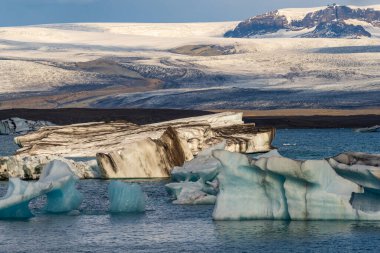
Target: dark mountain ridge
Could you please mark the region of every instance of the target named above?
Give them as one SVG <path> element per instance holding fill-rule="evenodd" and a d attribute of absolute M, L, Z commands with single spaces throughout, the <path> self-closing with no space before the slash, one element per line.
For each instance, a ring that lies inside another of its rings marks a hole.
<path fill-rule="evenodd" d="M 371 33 L 365 30 L 363 26 L 359 25 L 355 25 L 347 23 L 347 20 L 354 20 L 363 21 L 375 27 L 380 27 L 380 10 L 365 7 L 361 8 L 354 8 L 347 6 L 341 6 L 333 4 L 319 10 L 306 13 L 304 17 L 298 20 L 289 19 L 289 18 L 278 10 L 270 12 L 250 18 L 238 24 L 238 26 L 234 29 L 225 33 L 225 37 L 247 38 L 274 33 L 280 30 L 293 31 L 301 31 L 305 29 L 310 29 L 315 28 L 312 32 L 308 31 L 300 35 L 300 37 L 327 38 L 348 38 L 371 37 Z"/>

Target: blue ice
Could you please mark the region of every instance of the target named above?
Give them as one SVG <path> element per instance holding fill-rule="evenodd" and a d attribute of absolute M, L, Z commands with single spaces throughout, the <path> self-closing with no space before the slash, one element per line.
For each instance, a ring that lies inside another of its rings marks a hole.
<path fill-rule="evenodd" d="M 44 209 L 48 212 L 55 213 L 68 212 L 77 209 L 82 202 L 82 194 L 74 187 L 78 179 L 73 173 L 69 165 L 64 162 L 58 160 L 54 160 L 46 165 L 43 170 L 39 180 L 35 182 L 29 182 L 23 181 L 18 178 L 10 178 L 7 192 L 0 200 L 0 219 L 26 219 L 34 216 L 33 215 L 29 208 L 29 202 L 33 199 L 46 194 L 47 198 L 47 203 Z"/>
<path fill-rule="evenodd" d="M 108 191 L 110 203 L 110 212 L 118 213 L 119 212 L 133 213 L 136 212 L 144 212 L 146 204 L 146 196 L 142 190 L 141 186 L 137 184 L 132 184 L 126 183 L 119 181 L 113 181 L 109 184 Z"/>

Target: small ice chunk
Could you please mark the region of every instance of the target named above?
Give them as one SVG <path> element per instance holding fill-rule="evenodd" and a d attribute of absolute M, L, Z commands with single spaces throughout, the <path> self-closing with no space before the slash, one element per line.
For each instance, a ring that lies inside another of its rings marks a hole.
<path fill-rule="evenodd" d="M 169 193 L 177 199 L 173 201 L 173 204 L 196 204 L 194 205 L 201 204 L 215 204 L 216 199 L 217 189 L 215 189 L 211 183 L 211 185 L 205 184 L 201 179 L 196 182 L 188 182 L 170 183 L 166 185 L 166 188 Z"/>
<path fill-rule="evenodd" d="M 126 212 L 130 213 L 137 212 L 144 212 L 146 204 L 146 197 L 139 184 L 130 184 L 119 181 L 113 181 L 109 184 L 108 191 L 110 203 L 110 212 Z"/>
<path fill-rule="evenodd" d="M 182 167 L 175 167 L 171 172 L 172 180 L 177 182 L 170 183 L 165 186 L 169 194 L 176 199 L 172 202 L 175 204 L 214 204 L 216 200 L 216 196 L 218 192 L 218 182 L 216 178 L 219 172 L 221 164 L 217 159 L 212 156 L 212 152 L 216 150 L 224 150 L 226 143 L 222 142 L 207 149 L 199 153 L 197 157 L 194 159 L 185 163 Z"/>

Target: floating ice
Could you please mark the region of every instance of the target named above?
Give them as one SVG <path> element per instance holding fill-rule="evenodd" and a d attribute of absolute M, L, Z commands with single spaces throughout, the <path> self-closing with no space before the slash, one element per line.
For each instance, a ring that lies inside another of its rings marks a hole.
<path fill-rule="evenodd" d="M 379 175 L 379 167 L 370 166 L 366 168 L 356 168 L 349 165 L 340 165 L 334 160 L 313 160 L 299 161 L 286 158 L 274 153 L 253 159 L 245 155 L 221 150 L 217 150 L 212 153 L 222 164 L 218 178 L 220 185 L 213 216 L 217 220 L 268 219 L 317 220 L 380 220 L 380 209 L 379 178 L 372 174 Z M 339 167 L 338 171 L 332 167 Z M 346 172 L 344 177 L 342 171 Z"/>
<path fill-rule="evenodd" d="M 218 182 L 215 177 L 219 174 L 220 162 L 212 156 L 212 151 L 225 148 L 225 142 L 213 146 L 199 153 L 195 159 L 187 162 L 181 167 L 175 167 L 172 171 L 172 177 L 173 181 L 179 181 L 165 185 L 167 190 L 175 199 L 172 203 L 177 204 L 214 204 L 216 199 L 216 195 L 218 191 Z"/>
<path fill-rule="evenodd" d="M 59 160 L 55 160 L 45 166 L 38 182 L 42 184 L 49 184 L 51 188 L 46 194 L 47 196 L 47 201 L 46 210 L 53 213 L 66 212 L 73 210 L 79 207 L 82 202 L 83 198 L 81 193 L 74 187 L 78 179 L 73 173 L 70 168 L 68 164 L 63 162 Z"/>
<path fill-rule="evenodd" d="M 129 184 L 119 181 L 112 181 L 108 187 L 108 191 L 110 202 L 110 212 L 144 212 L 146 203 L 146 197 L 141 188 L 139 184 Z"/>
<path fill-rule="evenodd" d="M 0 121 L 0 134 L 2 135 L 23 134 L 33 131 L 35 131 L 39 129 L 44 126 L 51 126 L 55 125 L 50 122 L 46 121 L 35 121 L 23 119 L 16 117 L 7 119 Z"/>
<path fill-rule="evenodd" d="M 217 188 L 211 182 L 210 184 L 204 183 L 202 179 L 200 179 L 196 182 L 192 182 L 188 181 L 176 183 L 170 183 L 166 185 L 167 191 L 173 196 L 177 199 L 172 202 L 175 204 L 214 204 L 216 200 Z"/>
<path fill-rule="evenodd" d="M 374 126 L 365 128 L 361 128 L 355 129 L 355 132 L 363 133 L 376 132 L 380 131 L 380 125 L 376 125 Z"/>
<path fill-rule="evenodd" d="M 6 219 L 17 218 L 29 218 L 33 216 L 28 206 L 31 200 L 42 195 L 46 194 L 47 198 L 46 211 L 54 213 L 67 212 L 78 208 L 82 201 L 82 196 L 79 191 L 74 187 L 78 179 L 71 171 L 69 165 L 59 160 L 54 160 L 45 166 L 40 178 L 37 182 L 30 182 L 22 181 L 18 178 L 11 178 L 9 181 L 8 191 L 4 197 L 0 198 L 0 218 Z"/>

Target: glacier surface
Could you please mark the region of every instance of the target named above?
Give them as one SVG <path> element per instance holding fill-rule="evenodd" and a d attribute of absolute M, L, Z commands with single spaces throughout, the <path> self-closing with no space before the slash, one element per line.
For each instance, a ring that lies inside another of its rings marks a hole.
<path fill-rule="evenodd" d="M 23 181 L 18 178 L 10 178 L 7 192 L 0 200 L 0 219 L 24 219 L 33 217 L 33 215 L 29 208 L 29 202 L 33 199 L 43 195 L 47 195 L 47 203 L 44 210 L 51 213 L 57 213 L 68 212 L 77 209 L 82 202 L 82 194 L 74 187 L 78 179 L 72 172 L 68 164 L 58 160 L 54 160 L 45 166 L 39 180 L 35 182 L 31 182 Z"/>
<path fill-rule="evenodd" d="M 110 203 L 110 212 L 115 213 L 125 212 L 128 213 L 144 212 L 146 204 L 146 196 L 142 190 L 141 186 L 137 184 L 130 184 L 119 181 L 113 181 L 109 184 L 108 191 Z"/>
<path fill-rule="evenodd" d="M 380 220 L 379 181 L 379 156 L 360 154 L 345 154 L 332 158 L 320 160 L 309 160 L 303 161 L 286 158 L 275 152 L 254 158 L 250 158 L 246 155 L 220 150 L 214 150 L 213 155 L 222 164 L 217 178 L 220 185 L 213 216 L 215 220 L 273 219 L 290 220 Z"/>

